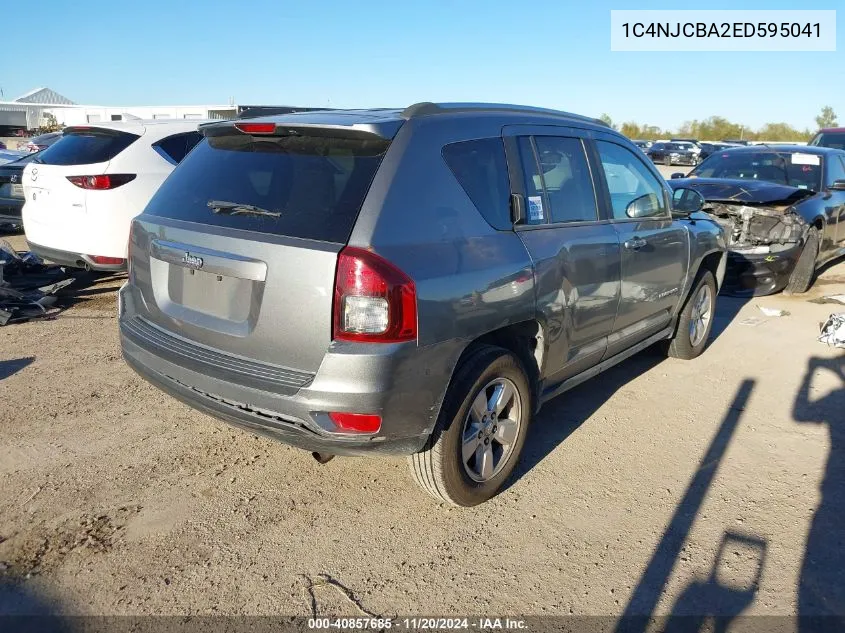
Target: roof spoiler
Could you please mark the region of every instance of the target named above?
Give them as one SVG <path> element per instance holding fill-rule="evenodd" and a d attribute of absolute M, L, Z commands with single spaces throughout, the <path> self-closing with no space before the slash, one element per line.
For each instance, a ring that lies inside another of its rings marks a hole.
<path fill-rule="evenodd" d="M 61 133 L 65 135 L 69 134 L 91 132 L 95 132 L 107 136 L 118 136 L 126 132 L 122 130 L 115 129 L 93 125 L 76 125 L 72 126 L 67 126 L 61 130 Z M 127 133 L 132 134 L 132 131 Z"/>
<path fill-rule="evenodd" d="M 243 130 L 239 126 L 239 119 L 207 123 L 198 126 L 198 131 L 206 137 L 224 136 L 233 134 L 244 135 L 277 136 L 301 136 L 339 138 L 363 140 L 391 140 L 395 131 L 384 130 L 377 124 L 358 123 L 353 125 L 347 125 L 290 121 L 265 121 L 268 125 L 272 123 L 275 127 L 270 131 L 254 133 L 248 129 L 245 122 Z M 250 125 L 256 120 L 251 117 Z"/>
<path fill-rule="evenodd" d="M 291 114 L 305 112 L 328 111 L 334 110 L 330 108 L 310 107 L 284 106 L 242 106 L 243 109 L 240 110 L 235 118 L 238 119 L 247 119 L 265 116 Z"/>

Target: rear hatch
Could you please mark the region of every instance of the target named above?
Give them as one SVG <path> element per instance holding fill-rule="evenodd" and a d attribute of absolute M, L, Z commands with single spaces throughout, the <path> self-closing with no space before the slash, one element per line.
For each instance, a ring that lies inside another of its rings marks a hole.
<path fill-rule="evenodd" d="M 142 125 L 120 130 L 85 126 L 66 128 L 62 137 L 55 143 L 35 156 L 26 168 L 23 185 L 26 202 L 27 223 L 46 225 L 56 228 L 72 226 L 84 216 L 86 209 L 87 190 L 72 182 L 70 178 L 101 176 L 106 173 L 111 160 L 135 141 L 145 132 Z"/>
<path fill-rule="evenodd" d="M 124 325 L 139 338 L 177 357 L 188 358 L 203 371 L 228 370 L 227 376 L 236 381 L 239 373 L 275 375 L 286 368 L 308 373 L 315 373 L 331 340 L 333 287 L 338 253 L 346 243 L 390 140 L 362 130 L 252 123 L 217 124 L 204 129 L 206 137 L 173 172 L 134 223 L 130 240 L 130 288 L 132 313 L 124 314 Z"/>

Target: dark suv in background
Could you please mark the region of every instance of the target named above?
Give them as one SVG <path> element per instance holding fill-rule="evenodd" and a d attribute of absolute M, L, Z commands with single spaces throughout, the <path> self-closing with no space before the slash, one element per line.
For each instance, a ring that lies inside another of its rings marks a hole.
<path fill-rule="evenodd" d="M 725 263 L 725 238 L 719 226 L 698 212 L 704 200 L 690 189 L 673 192 L 643 154 L 626 138 L 594 119 L 555 111 L 503 105 L 422 103 L 403 109 L 312 112 L 204 125 L 205 138 L 172 173 L 131 228 L 128 282 L 118 295 L 121 339 L 125 360 L 146 379 L 195 408 L 242 427 L 312 451 L 321 462 L 336 454 L 408 454 L 413 476 L 432 496 L 456 505 L 472 506 L 494 496 L 517 464 L 531 420 L 541 404 L 650 345 L 661 343 L 672 356 L 690 359 L 700 354 L 707 343 Z"/>
<path fill-rule="evenodd" d="M 828 128 L 819 130 L 807 145 L 826 147 L 837 149 L 845 149 L 845 128 Z"/>

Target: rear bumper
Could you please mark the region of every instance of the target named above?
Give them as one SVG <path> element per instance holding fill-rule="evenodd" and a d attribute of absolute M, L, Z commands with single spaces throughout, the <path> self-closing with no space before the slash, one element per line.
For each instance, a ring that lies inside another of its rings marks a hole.
<path fill-rule="evenodd" d="M 99 264 L 94 262 L 89 255 L 70 252 L 44 246 L 28 241 L 29 250 L 43 259 L 47 260 L 62 266 L 77 268 L 87 268 L 91 270 L 102 271 L 126 271 L 126 262 L 119 264 Z"/>
<path fill-rule="evenodd" d="M 232 425 L 304 450 L 337 455 L 396 454 L 411 454 L 421 449 L 428 436 L 401 438 L 382 436 L 364 439 L 357 438 L 347 439 L 318 432 L 304 421 L 291 416 L 273 417 L 243 410 L 236 404 L 228 403 L 210 394 L 205 393 L 158 372 L 139 357 L 137 348 L 121 334 L 122 353 L 128 365 L 143 378 L 161 390 L 187 405 Z"/>
<path fill-rule="evenodd" d="M 231 424 L 303 449 L 340 455 L 389 454 L 409 454 L 419 451 L 428 439 L 438 414 L 442 398 L 451 376 L 450 362 L 457 359 L 461 349 L 426 348 L 421 350 L 407 343 L 381 347 L 374 353 L 370 350 L 329 350 L 316 374 L 302 381 L 302 385 L 267 385 L 266 380 L 261 384 L 252 376 L 237 372 L 233 364 L 215 360 L 215 367 L 205 362 L 216 353 L 209 348 L 201 348 L 201 354 L 193 354 L 186 338 L 168 342 L 167 337 L 173 334 L 159 328 L 159 340 L 139 334 L 133 295 L 126 284 L 119 293 L 120 337 L 124 359 L 139 375 L 162 390 L 192 407 Z M 380 414 L 383 424 L 378 433 L 369 435 L 338 432 L 326 413 L 331 411 Z"/>
<path fill-rule="evenodd" d="M 772 294 L 783 290 L 787 284 L 803 248 L 803 242 L 787 250 L 766 254 L 747 255 L 729 250 L 726 274 L 722 291 L 726 294 L 736 296 L 758 296 Z"/>

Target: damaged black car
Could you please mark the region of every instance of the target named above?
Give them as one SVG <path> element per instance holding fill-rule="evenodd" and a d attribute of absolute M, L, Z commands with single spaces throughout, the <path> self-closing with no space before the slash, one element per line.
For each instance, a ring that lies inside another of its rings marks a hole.
<path fill-rule="evenodd" d="M 22 209 L 24 202 L 22 179 L 23 170 L 38 154 L 32 153 L 7 163 L 0 166 L 0 230 L 13 230 L 22 228 Z"/>
<path fill-rule="evenodd" d="M 723 292 L 740 296 L 758 296 L 777 292 L 804 293 L 811 287 L 816 269 L 845 253 L 845 151 L 837 149 L 789 145 L 755 145 L 724 150 L 711 155 L 685 177 L 682 173 L 673 174 L 670 183 L 674 189 L 688 188 L 698 191 L 706 200 L 705 210 L 725 229 L 729 257 Z"/>

